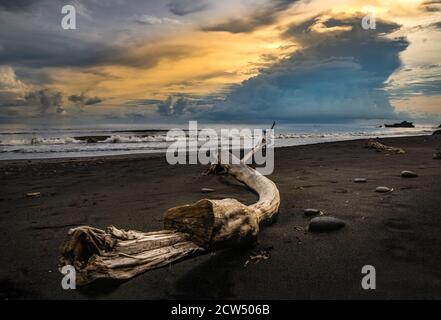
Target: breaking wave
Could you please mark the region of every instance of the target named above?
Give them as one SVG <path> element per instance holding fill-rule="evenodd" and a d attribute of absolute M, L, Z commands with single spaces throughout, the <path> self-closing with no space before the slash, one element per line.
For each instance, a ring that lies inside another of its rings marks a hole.
<path fill-rule="evenodd" d="M 155 136 L 127 136 L 113 135 L 100 142 L 101 143 L 136 143 L 157 142 L 164 142 L 168 141 L 166 136 L 165 135 Z"/>
<path fill-rule="evenodd" d="M 69 137 L 63 138 L 48 138 L 34 137 L 36 138 L 24 139 L 13 139 L 5 142 L 1 141 L 0 145 L 5 146 L 31 145 L 60 145 L 69 144 L 86 143 L 86 141 L 77 140 L 77 139 Z"/>

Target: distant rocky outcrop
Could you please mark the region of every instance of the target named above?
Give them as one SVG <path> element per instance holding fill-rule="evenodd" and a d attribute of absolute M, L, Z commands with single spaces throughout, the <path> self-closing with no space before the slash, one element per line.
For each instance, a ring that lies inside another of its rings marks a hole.
<path fill-rule="evenodd" d="M 390 124 L 385 124 L 385 127 L 388 128 L 415 128 L 414 124 L 412 122 L 404 121 L 400 123 Z"/>
<path fill-rule="evenodd" d="M 96 143 L 104 141 L 109 138 L 111 137 L 109 136 L 77 136 L 79 137 L 74 137 L 75 140 L 83 141 L 87 143 Z"/>

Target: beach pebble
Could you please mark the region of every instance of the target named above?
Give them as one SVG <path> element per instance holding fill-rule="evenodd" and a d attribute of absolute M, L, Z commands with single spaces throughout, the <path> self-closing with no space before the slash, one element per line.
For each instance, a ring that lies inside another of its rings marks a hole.
<path fill-rule="evenodd" d="M 356 183 L 366 183 L 367 181 L 367 179 L 365 178 L 355 178 L 354 181 Z"/>
<path fill-rule="evenodd" d="M 41 193 L 39 192 L 30 192 L 32 193 L 27 193 L 26 196 L 29 197 L 37 197 L 41 195 Z"/>
<path fill-rule="evenodd" d="M 401 172 L 401 177 L 408 178 L 414 178 L 419 176 L 414 172 L 406 170 Z"/>
<path fill-rule="evenodd" d="M 376 192 L 381 193 L 385 193 L 393 191 L 393 189 L 383 186 L 380 186 L 376 188 Z"/>
<path fill-rule="evenodd" d="M 345 226 L 345 222 L 343 220 L 336 218 L 327 216 L 324 216 L 320 217 L 312 218 L 309 224 L 309 231 L 314 232 L 323 232 L 336 230 L 341 228 Z"/>
<path fill-rule="evenodd" d="M 308 209 L 304 209 L 304 213 L 307 217 L 308 216 L 318 215 L 322 213 L 320 210 L 311 208 L 306 208 Z"/>
<path fill-rule="evenodd" d="M 214 189 L 208 188 L 202 188 L 201 191 L 203 193 L 210 193 L 216 191 Z"/>

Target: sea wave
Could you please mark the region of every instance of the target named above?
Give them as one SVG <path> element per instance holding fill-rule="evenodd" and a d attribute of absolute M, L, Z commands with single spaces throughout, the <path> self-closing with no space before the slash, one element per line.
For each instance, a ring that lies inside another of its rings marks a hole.
<path fill-rule="evenodd" d="M 86 141 L 84 141 L 78 140 L 72 137 L 55 138 L 51 138 L 33 137 L 35 138 L 25 139 L 14 139 L 6 141 L 0 141 L 0 145 L 3 146 L 11 146 L 32 145 L 54 145 L 75 144 L 86 143 Z"/>
<path fill-rule="evenodd" d="M 49 145 L 87 144 L 125 144 L 173 142 L 179 140 L 177 139 L 168 137 L 164 134 L 143 136 L 137 135 L 121 135 L 115 134 L 107 136 L 89 136 L 67 137 L 36 137 L 16 139 L 9 139 L 4 141 L 0 141 L 0 146 L 26 146 Z M 381 130 L 350 132 L 327 132 L 293 133 L 279 133 L 274 135 L 275 140 L 296 139 L 314 139 L 352 137 L 371 137 L 376 136 L 381 137 L 390 136 L 411 135 L 430 134 L 434 131 L 430 129 L 413 129 L 408 130 L 401 130 L 397 131 L 391 130 Z M 243 139 L 252 139 L 252 136 L 244 136 Z M 207 139 L 200 139 L 201 142 Z M 233 135 L 234 139 L 238 137 Z"/>
<path fill-rule="evenodd" d="M 78 144 L 93 144 L 97 143 L 102 144 L 115 144 L 138 143 L 161 142 L 165 142 L 176 141 L 173 139 L 168 139 L 165 135 L 149 136 L 132 136 L 112 135 L 110 136 L 91 136 L 69 137 L 53 137 L 49 138 L 39 137 L 35 137 L 24 139 L 11 139 L 4 141 L 0 141 L 0 146 L 21 146 L 44 145 L 55 145 Z"/>
<path fill-rule="evenodd" d="M 56 153 L 54 154 L 63 153 L 74 153 L 89 152 L 87 153 L 94 152 L 110 152 L 133 151 L 139 151 L 143 150 L 148 151 L 164 151 L 167 149 L 162 146 L 154 146 L 134 147 L 130 147 L 122 145 L 117 147 L 111 148 L 106 148 L 108 147 L 103 148 L 95 147 L 97 148 L 92 147 L 88 148 L 73 148 L 69 147 L 61 148 L 44 148 L 46 149 L 29 147 L 21 148 L 12 148 L 6 151 L 9 153 L 38 154 L 43 154 Z"/>
<path fill-rule="evenodd" d="M 283 133 L 274 135 L 275 139 L 303 139 L 326 138 L 330 138 L 353 137 L 387 137 L 396 136 L 413 135 L 417 135 L 432 134 L 434 130 L 424 129 L 417 130 L 403 130 L 397 131 L 387 130 L 351 132 L 338 132 L 326 133 L 322 132 L 314 133 Z"/>
<path fill-rule="evenodd" d="M 151 136 L 129 136 L 113 135 L 100 142 L 99 140 L 99 143 L 139 143 L 158 142 L 165 142 L 169 141 L 165 135 Z"/>

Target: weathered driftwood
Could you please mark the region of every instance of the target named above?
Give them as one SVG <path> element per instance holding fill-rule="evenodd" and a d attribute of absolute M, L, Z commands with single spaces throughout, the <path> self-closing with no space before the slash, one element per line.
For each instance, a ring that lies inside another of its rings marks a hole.
<path fill-rule="evenodd" d="M 148 270 L 168 265 L 173 262 L 193 255 L 228 246 L 237 246 L 255 241 L 259 230 L 259 223 L 263 220 L 269 219 L 278 212 L 280 201 L 279 191 L 274 183 L 254 169 L 237 160 L 237 164 L 218 164 L 213 167 L 217 172 L 221 168 L 227 173 L 253 190 L 259 195 L 259 200 L 254 204 L 247 206 L 234 199 L 211 200 L 203 199 L 195 203 L 172 208 L 165 213 L 164 222 L 164 230 L 155 232 L 124 231 L 111 226 L 106 231 L 86 226 L 79 227 L 70 230 L 61 248 L 60 265 L 73 265 L 77 271 L 77 285 L 83 285 L 100 278 L 128 279 Z M 243 159 L 251 157 L 265 142 L 246 155 Z"/>
<path fill-rule="evenodd" d="M 164 266 L 173 261 L 202 250 L 202 249 L 188 239 L 188 235 L 169 230 L 145 233 L 132 230 L 128 231 L 120 230 L 112 226 L 105 231 L 90 227 L 84 226 L 70 230 L 61 249 L 61 265 L 73 265 L 77 271 L 76 281 L 79 286 L 100 278 L 128 279 L 147 270 Z"/>
<path fill-rule="evenodd" d="M 366 147 L 369 148 L 382 151 L 387 151 L 396 153 L 400 154 L 404 154 L 405 152 L 402 148 L 398 148 L 385 145 L 375 140 L 371 139 L 366 143 Z"/>

